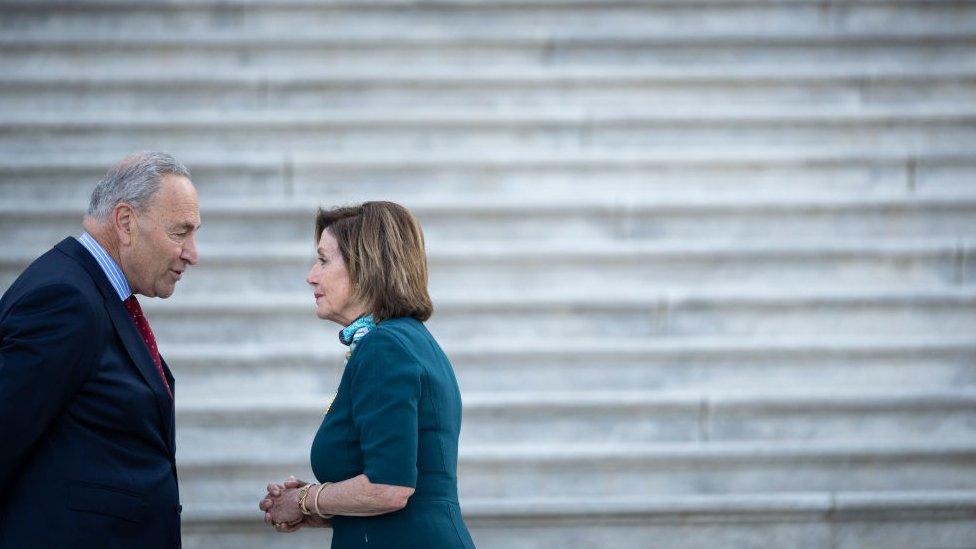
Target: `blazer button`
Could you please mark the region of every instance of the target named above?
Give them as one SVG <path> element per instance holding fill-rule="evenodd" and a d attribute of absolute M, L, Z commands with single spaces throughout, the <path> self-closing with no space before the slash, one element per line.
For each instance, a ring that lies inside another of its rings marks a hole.
<path fill-rule="evenodd" d="M 176 512 L 180 514 L 182 513 L 183 507 L 180 503 L 176 507 Z"/>

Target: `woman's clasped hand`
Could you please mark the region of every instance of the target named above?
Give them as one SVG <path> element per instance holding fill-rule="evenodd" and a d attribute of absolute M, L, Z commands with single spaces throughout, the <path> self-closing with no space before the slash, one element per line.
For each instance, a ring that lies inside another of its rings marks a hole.
<path fill-rule="evenodd" d="M 265 512 L 264 522 L 280 533 L 292 533 L 303 527 L 331 527 L 330 521 L 326 518 L 313 514 L 307 515 L 302 512 L 299 500 L 301 489 L 309 484 L 292 476 L 280 484 L 272 483 L 267 486 L 267 495 L 259 502 L 259 508 Z M 313 490 L 310 498 L 318 494 Z"/>

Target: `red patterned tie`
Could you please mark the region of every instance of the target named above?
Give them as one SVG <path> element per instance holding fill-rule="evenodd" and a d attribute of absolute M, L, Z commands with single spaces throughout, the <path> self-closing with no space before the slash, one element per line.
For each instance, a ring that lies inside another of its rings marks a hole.
<path fill-rule="evenodd" d="M 122 303 L 130 315 L 137 329 L 148 349 L 168 394 L 172 397 L 172 393 L 164 373 L 160 357 L 153 333 L 140 305 L 134 293 Z"/>

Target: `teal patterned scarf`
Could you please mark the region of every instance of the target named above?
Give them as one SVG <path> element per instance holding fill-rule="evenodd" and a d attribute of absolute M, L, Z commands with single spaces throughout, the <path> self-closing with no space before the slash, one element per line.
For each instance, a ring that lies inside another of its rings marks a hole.
<path fill-rule="evenodd" d="M 347 357 L 354 351 L 359 341 L 369 333 L 376 325 L 371 314 L 360 317 L 339 332 L 339 339 L 341 343 L 350 347 L 349 353 L 347 353 Z"/>

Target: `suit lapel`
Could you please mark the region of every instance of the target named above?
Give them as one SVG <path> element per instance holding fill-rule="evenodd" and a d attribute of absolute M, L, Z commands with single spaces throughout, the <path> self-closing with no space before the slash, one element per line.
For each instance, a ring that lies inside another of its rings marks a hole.
<path fill-rule="evenodd" d="M 174 421 L 173 402 L 165 388 L 147 347 L 137 330 L 132 320 L 104 272 L 88 251 L 73 238 L 68 237 L 55 247 L 78 261 L 95 281 L 103 296 L 106 310 L 126 350 L 140 375 L 153 391 L 165 433 L 164 438 L 169 446 L 170 451 L 174 451 Z M 168 367 L 163 370 L 169 375 Z"/>
<path fill-rule="evenodd" d="M 105 306 L 120 338 L 126 350 L 145 382 L 151 387 L 165 427 L 166 437 L 168 442 L 172 437 L 171 419 L 173 415 L 173 403 L 163 384 L 162 380 L 146 345 L 135 326 L 130 316 L 116 294 L 105 299 Z"/>
<path fill-rule="evenodd" d="M 175 406 L 176 386 L 175 379 L 165 359 L 160 354 L 160 359 L 162 364 L 163 370 L 167 380 L 172 395 L 171 404 L 172 413 L 166 417 L 166 421 L 169 431 L 169 442 L 171 449 L 175 454 Z M 166 399 L 170 398 L 168 394 Z"/>

